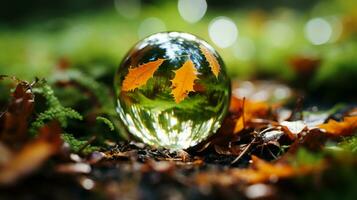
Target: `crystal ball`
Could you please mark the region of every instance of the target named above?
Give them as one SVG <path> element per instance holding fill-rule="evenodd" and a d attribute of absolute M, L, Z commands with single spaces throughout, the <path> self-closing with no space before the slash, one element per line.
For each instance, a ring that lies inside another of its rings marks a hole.
<path fill-rule="evenodd" d="M 197 144 L 216 132 L 220 126 L 227 111 L 229 105 L 231 89 L 230 80 L 226 73 L 224 63 L 216 51 L 206 42 L 191 34 L 178 32 L 165 32 L 152 35 L 137 43 L 128 53 L 120 65 L 115 75 L 114 82 L 116 110 L 121 120 L 127 128 L 129 132 L 143 142 L 156 147 L 163 147 L 176 150 L 185 149 Z"/>

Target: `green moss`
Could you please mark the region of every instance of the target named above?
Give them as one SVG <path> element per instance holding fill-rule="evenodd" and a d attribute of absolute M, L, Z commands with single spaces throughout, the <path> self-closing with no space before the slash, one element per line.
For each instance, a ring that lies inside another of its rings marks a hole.
<path fill-rule="evenodd" d="M 63 106 L 55 95 L 51 87 L 46 83 L 43 82 L 33 89 L 34 94 L 41 95 L 45 100 L 46 104 L 46 108 L 43 112 L 39 113 L 35 120 L 31 123 L 31 127 L 30 132 L 34 134 L 35 132 L 36 134 L 37 129 L 41 127 L 46 123 L 50 121 L 56 120 L 60 123 L 62 128 L 66 128 L 68 124 L 68 119 L 73 119 L 82 120 L 83 118 L 78 112 L 70 108 L 65 107 Z"/>
<path fill-rule="evenodd" d="M 296 167 L 304 165 L 312 165 L 317 164 L 323 159 L 323 155 L 322 153 L 312 152 L 307 150 L 303 148 L 299 148 L 295 156 L 294 154 L 294 156 L 290 158 L 290 162 Z"/>
<path fill-rule="evenodd" d="M 113 123 L 108 119 L 104 117 L 100 116 L 99 116 L 95 119 L 100 122 L 100 121 L 107 125 L 111 131 L 115 131 L 113 130 L 115 129 Z"/>
<path fill-rule="evenodd" d="M 76 152 L 74 153 L 79 153 L 88 154 L 94 151 L 100 150 L 99 149 L 99 147 L 93 146 L 87 143 L 89 142 L 85 140 L 81 140 L 76 138 L 71 134 L 67 133 L 63 133 L 61 136 L 64 141 L 70 145 L 71 151 Z"/>

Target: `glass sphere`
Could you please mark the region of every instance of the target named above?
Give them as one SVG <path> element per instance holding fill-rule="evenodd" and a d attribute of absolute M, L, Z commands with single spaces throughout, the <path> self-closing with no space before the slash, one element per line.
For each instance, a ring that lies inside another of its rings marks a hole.
<path fill-rule="evenodd" d="M 187 33 L 173 32 L 165 32 L 152 35 L 139 42 L 131 49 L 122 62 L 115 75 L 114 84 L 116 99 L 116 110 L 129 132 L 147 144 L 174 149 L 185 149 L 195 145 L 215 133 L 220 126 L 229 106 L 231 89 L 230 84 L 223 61 L 218 54 L 209 44 L 193 35 Z"/>

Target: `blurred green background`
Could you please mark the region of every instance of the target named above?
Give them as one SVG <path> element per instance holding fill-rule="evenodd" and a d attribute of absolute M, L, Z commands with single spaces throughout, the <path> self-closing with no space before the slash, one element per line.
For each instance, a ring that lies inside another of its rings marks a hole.
<path fill-rule="evenodd" d="M 115 71 L 127 51 L 139 40 L 153 33 L 163 31 L 185 31 L 196 35 L 211 43 L 222 56 L 231 77 L 242 79 L 272 79 L 282 81 L 322 97 L 334 99 L 340 93 L 343 97 L 355 99 L 355 85 L 357 74 L 357 2 L 353 0 L 289 0 L 267 1 L 261 0 L 245 1 L 223 0 L 218 1 L 208 0 L 168 0 L 74 0 L 53 1 L 37 0 L 28 1 L 12 0 L 5 0 L 0 8 L 0 74 L 14 75 L 21 78 L 30 80 L 35 77 L 51 77 L 56 75 L 58 68 L 74 68 L 97 80 L 110 84 Z"/>

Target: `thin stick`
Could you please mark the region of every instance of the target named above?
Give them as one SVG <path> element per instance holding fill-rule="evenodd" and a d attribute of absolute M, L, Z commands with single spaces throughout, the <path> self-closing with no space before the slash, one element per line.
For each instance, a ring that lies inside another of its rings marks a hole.
<path fill-rule="evenodd" d="M 255 142 L 256 138 L 254 138 L 244 149 L 239 155 L 238 157 L 231 162 L 231 164 L 233 164 L 240 160 L 242 156 L 246 153 L 254 142 Z"/>

